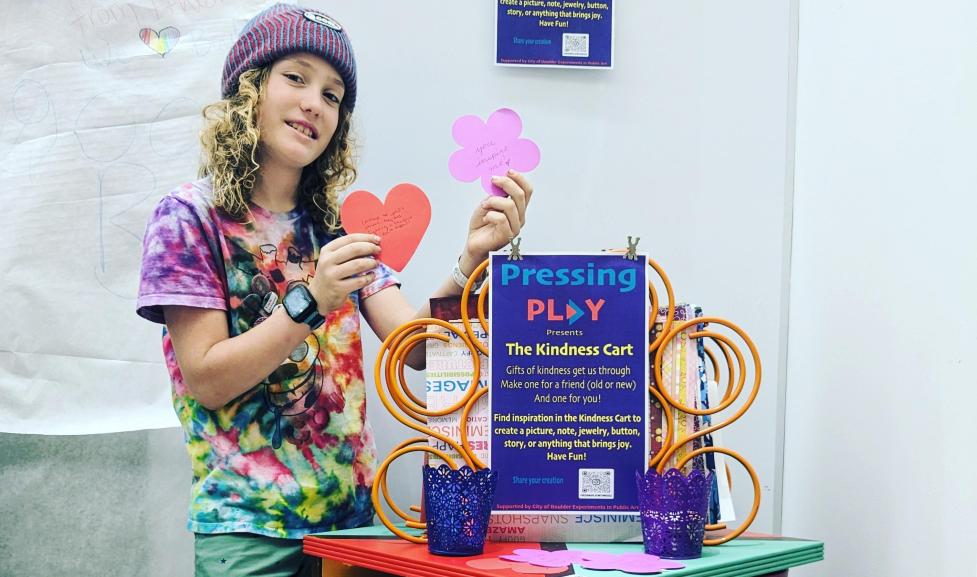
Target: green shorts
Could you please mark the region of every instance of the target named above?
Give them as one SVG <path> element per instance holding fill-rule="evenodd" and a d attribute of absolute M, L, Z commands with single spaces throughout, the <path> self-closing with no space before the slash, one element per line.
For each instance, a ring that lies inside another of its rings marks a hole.
<path fill-rule="evenodd" d="M 195 577 L 321 577 L 321 560 L 315 557 L 305 555 L 302 551 L 302 540 L 277 538 L 247 533 L 204 534 L 196 533 L 195 538 Z"/>

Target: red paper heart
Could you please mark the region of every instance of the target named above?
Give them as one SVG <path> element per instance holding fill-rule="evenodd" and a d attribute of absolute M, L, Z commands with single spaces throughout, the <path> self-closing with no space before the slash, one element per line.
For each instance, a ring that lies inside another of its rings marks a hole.
<path fill-rule="evenodd" d="M 392 188 L 387 194 L 385 202 L 381 202 L 378 198 L 368 191 L 360 190 L 351 193 L 341 206 L 340 215 L 346 233 L 371 233 L 381 237 L 381 252 L 378 256 L 379 260 L 398 272 L 402 271 L 413 255 L 429 224 L 431 216 L 431 206 L 426 194 L 417 186 L 407 183 L 401 183 Z"/>

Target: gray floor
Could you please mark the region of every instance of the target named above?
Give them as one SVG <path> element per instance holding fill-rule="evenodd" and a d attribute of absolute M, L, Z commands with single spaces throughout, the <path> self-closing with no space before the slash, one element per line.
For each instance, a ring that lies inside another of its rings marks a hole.
<path fill-rule="evenodd" d="M 0 577 L 67 575 L 75 577 L 185 577 L 193 574 L 192 535 L 184 528 L 191 471 L 179 428 L 159 430 L 75 437 L 0 434 Z"/>

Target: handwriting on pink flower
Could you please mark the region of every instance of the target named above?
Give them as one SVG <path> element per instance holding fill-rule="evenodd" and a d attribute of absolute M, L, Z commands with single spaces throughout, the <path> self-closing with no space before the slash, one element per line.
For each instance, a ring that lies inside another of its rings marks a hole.
<path fill-rule="evenodd" d="M 530 171 L 537 167 L 541 158 L 538 146 L 532 140 L 520 137 L 522 130 L 522 121 L 516 112 L 507 108 L 501 108 L 492 113 L 485 123 L 476 115 L 469 115 L 458 118 L 452 125 L 452 135 L 455 141 L 461 148 L 452 154 L 449 160 L 449 171 L 454 178 L 464 182 L 471 182 L 480 178 L 483 189 L 491 195 L 505 197 L 506 193 L 491 183 L 491 177 L 505 175 L 509 168 L 523 173 Z"/>

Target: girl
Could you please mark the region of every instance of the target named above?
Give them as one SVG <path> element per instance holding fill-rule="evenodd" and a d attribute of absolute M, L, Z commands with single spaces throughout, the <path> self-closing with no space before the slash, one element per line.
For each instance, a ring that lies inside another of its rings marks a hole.
<path fill-rule="evenodd" d="M 300 540 L 305 534 L 372 524 L 370 493 L 376 462 L 372 433 L 365 417 L 365 390 L 359 320 L 360 312 L 380 340 L 409 319 L 430 316 L 426 305 L 417 312 L 405 301 L 393 272 L 375 259 L 381 239 L 370 234 L 341 234 L 337 196 L 356 176 L 349 131 L 356 98 L 356 69 L 349 41 L 341 25 L 321 12 L 277 4 L 251 19 L 227 56 L 222 79 L 223 100 L 206 108 L 201 179 L 178 188 L 161 200 L 146 230 L 138 313 L 153 322 L 164 323 L 163 350 L 172 383 L 174 405 L 183 427 L 194 472 L 188 526 L 194 533 L 197 575 L 294 575 L 305 570 Z M 488 197 L 473 211 L 465 244 L 453 271 L 432 296 L 459 295 L 469 273 L 492 251 L 500 248 L 521 231 L 532 189 L 525 177 L 513 172 L 495 180 L 509 197 Z M 424 351 L 418 346 L 409 362 L 421 369 Z"/>

